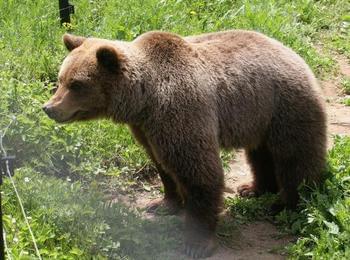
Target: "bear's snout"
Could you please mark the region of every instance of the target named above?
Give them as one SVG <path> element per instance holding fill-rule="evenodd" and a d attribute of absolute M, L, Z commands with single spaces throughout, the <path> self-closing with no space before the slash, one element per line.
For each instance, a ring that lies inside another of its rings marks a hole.
<path fill-rule="evenodd" d="M 57 114 L 53 108 L 53 106 L 51 105 L 44 105 L 42 108 L 45 113 L 52 119 L 56 119 L 57 115 Z"/>
<path fill-rule="evenodd" d="M 56 121 L 57 122 L 64 122 L 70 119 L 71 115 L 67 116 L 64 112 L 63 114 L 62 111 L 54 105 L 49 103 L 50 104 L 45 104 L 42 108 L 44 111 L 48 116 L 50 118 Z"/>
<path fill-rule="evenodd" d="M 44 112 L 48 115 L 48 117 L 54 120 L 59 123 L 62 123 L 71 122 L 80 118 L 87 115 L 87 111 L 78 110 L 74 110 L 72 109 L 68 110 L 63 109 L 63 107 L 49 101 L 49 102 L 45 104 L 42 108 Z"/>

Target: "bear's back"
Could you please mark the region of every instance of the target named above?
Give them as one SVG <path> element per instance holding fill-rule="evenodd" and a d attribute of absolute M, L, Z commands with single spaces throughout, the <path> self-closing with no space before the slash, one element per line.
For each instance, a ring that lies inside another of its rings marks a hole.
<path fill-rule="evenodd" d="M 163 109 L 155 109 L 156 113 L 180 108 L 184 109 L 189 106 L 188 110 L 196 114 L 215 112 L 218 122 L 220 141 L 223 147 L 240 147 L 251 144 L 256 144 L 265 135 L 273 117 L 283 109 L 285 117 L 295 118 L 302 115 L 306 121 L 312 117 L 301 103 L 318 104 L 319 99 L 316 94 L 317 84 L 312 72 L 303 60 L 294 52 L 277 41 L 256 32 L 237 30 L 206 34 L 197 36 L 181 37 L 175 34 L 163 32 L 150 32 L 142 35 L 134 41 L 135 45 L 141 48 L 147 60 L 148 71 L 150 72 L 152 93 L 156 94 L 157 104 Z"/>
<path fill-rule="evenodd" d="M 226 147 L 241 147 L 246 145 L 259 143 L 265 134 L 276 114 L 291 119 L 290 124 L 311 120 L 322 109 L 319 105 L 323 103 L 319 95 L 320 89 L 312 72 L 303 59 L 292 50 L 275 40 L 256 32 L 237 30 L 206 34 L 185 38 L 206 62 L 208 74 L 212 75 L 212 81 L 208 81 L 208 87 L 215 88 L 218 110 L 221 144 Z"/>

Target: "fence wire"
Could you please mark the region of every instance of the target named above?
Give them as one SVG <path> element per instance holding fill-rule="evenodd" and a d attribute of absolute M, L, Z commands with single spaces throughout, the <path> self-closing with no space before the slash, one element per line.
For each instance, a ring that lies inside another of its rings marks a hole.
<path fill-rule="evenodd" d="M 60 12 L 68 9 L 71 9 L 71 6 L 70 6 L 63 8 L 57 10 L 59 11 L 53 11 L 48 13 L 41 16 L 38 16 L 37 19 L 44 19 L 52 15 L 57 14 L 58 14 L 58 19 L 59 17 Z"/>

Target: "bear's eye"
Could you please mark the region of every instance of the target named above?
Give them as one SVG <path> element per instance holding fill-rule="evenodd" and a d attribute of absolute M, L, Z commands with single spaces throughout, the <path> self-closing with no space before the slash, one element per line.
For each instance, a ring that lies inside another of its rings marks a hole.
<path fill-rule="evenodd" d="M 50 93 L 53 94 L 55 94 L 58 88 L 58 85 L 53 86 L 50 90 Z"/>
<path fill-rule="evenodd" d="M 78 82 L 73 82 L 70 86 L 69 88 L 74 91 L 77 92 L 81 91 L 84 88 L 82 83 Z"/>

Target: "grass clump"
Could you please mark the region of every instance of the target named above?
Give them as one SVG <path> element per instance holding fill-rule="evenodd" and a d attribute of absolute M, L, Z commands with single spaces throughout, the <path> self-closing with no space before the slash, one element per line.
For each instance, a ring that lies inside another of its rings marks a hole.
<path fill-rule="evenodd" d="M 312 257 L 318 259 L 335 259 L 333 258 L 348 259 L 350 255 L 350 182 L 350 137 L 335 137 L 335 147 L 330 150 L 328 158 L 330 174 L 322 187 L 312 192 L 311 196 L 303 197 L 301 207 L 304 208 L 298 217 L 298 221 L 301 222 L 300 227 L 298 230 L 299 238 L 295 245 L 291 245 L 289 251 L 291 256 L 299 258 L 306 257 Z"/>
<path fill-rule="evenodd" d="M 271 219 L 271 208 L 278 198 L 278 196 L 274 194 L 265 194 L 259 197 L 249 198 L 244 198 L 238 197 L 230 198 L 226 200 L 226 204 L 230 209 L 232 215 L 235 221 L 243 224 L 255 220 L 267 219 Z"/>
<path fill-rule="evenodd" d="M 341 80 L 341 84 L 342 88 L 345 93 L 345 94 L 350 95 L 350 78 L 346 77 L 345 77 Z"/>
<path fill-rule="evenodd" d="M 350 106 L 350 98 L 346 98 L 343 103 L 347 106 Z"/>

